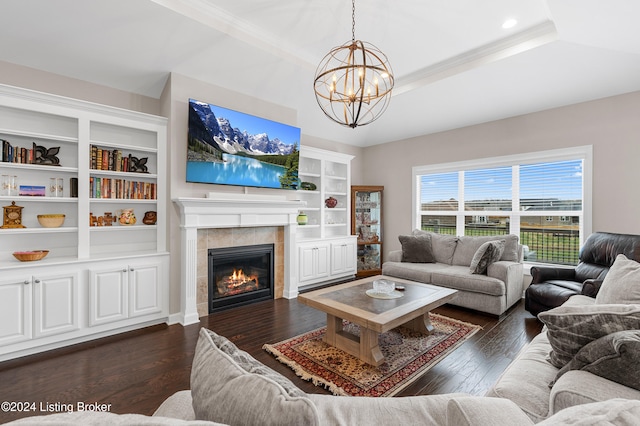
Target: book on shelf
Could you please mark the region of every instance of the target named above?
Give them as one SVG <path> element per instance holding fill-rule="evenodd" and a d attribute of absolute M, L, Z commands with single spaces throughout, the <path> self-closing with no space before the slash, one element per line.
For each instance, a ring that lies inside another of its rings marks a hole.
<path fill-rule="evenodd" d="M 90 145 L 90 167 L 94 170 L 99 170 L 123 172 L 140 172 L 140 170 L 135 170 L 135 163 L 132 159 L 132 154 L 123 154 L 120 149 L 107 150 L 94 145 Z"/>
<path fill-rule="evenodd" d="M 2 162 L 14 163 L 19 164 L 34 164 L 35 160 L 35 154 L 34 149 L 15 146 L 8 141 L 2 138 Z"/>
<path fill-rule="evenodd" d="M 136 199 L 153 200 L 157 199 L 157 188 L 156 183 L 150 182 L 143 182 L 103 177 L 92 177 L 90 179 L 90 198 L 103 199 Z"/>

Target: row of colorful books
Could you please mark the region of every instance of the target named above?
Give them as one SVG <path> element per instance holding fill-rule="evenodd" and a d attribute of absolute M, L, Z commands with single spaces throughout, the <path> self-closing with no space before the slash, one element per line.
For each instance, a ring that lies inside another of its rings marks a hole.
<path fill-rule="evenodd" d="M 121 179 L 94 177 L 90 177 L 90 198 L 113 199 L 157 199 L 157 194 L 156 183 L 132 181 Z"/>
<path fill-rule="evenodd" d="M 2 162 L 14 163 L 23 164 L 34 164 L 35 158 L 35 148 L 33 149 L 25 148 L 17 146 L 13 146 L 9 141 L 2 139 Z"/>
<path fill-rule="evenodd" d="M 101 148 L 92 144 L 90 147 L 90 168 L 94 170 L 102 170 L 124 172 L 140 172 L 138 164 L 140 160 L 130 154 L 126 155 L 119 149 L 110 150 Z"/>

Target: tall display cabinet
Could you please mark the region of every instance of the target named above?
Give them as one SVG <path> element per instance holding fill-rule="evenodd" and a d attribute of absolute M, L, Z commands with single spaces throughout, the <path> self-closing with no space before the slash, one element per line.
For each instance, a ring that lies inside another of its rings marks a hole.
<path fill-rule="evenodd" d="M 382 218 L 383 200 L 383 186 L 351 186 L 352 210 L 352 233 L 357 236 L 357 277 L 363 277 L 381 274 L 382 270 L 381 266 L 383 245 L 383 222 Z"/>
<path fill-rule="evenodd" d="M 12 181 L 12 187 L 1 186 L 0 199 L 2 209 L 15 205 L 19 210 L 9 224 L 5 217 L 0 233 L 0 361 L 166 321 L 169 309 L 169 254 L 166 247 L 166 151 L 167 122 L 165 118 L 9 86 L 0 85 L 0 137 L 2 145 L 1 181 Z M 42 260 L 21 262 L 12 253 L 48 249 L 48 254 Z M 64 222 L 58 227 L 45 227 L 37 216 L 52 214 L 64 215 Z M 125 210 L 132 214 L 127 221 L 118 220 Z"/>
<path fill-rule="evenodd" d="M 307 203 L 302 213 L 306 216 L 304 222 L 300 221 L 297 229 L 298 281 L 300 288 L 308 287 L 344 279 L 354 275 L 356 271 L 356 237 L 351 234 L 351 223 L 350 164 L 354 156 L 305 146 L 301 146 L 300 154 L 299 175 L 302 189 L 297 191 L 298 198 Z"/>

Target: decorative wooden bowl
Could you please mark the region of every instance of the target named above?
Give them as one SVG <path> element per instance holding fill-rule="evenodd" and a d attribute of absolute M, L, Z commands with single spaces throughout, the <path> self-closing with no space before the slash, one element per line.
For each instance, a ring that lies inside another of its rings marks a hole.
<path fill-rule="evenodd" d="M 64 222 L 65 218 L 65 214 L 46 214 L 42 215 L 38 215 L 37 218 L 41 226 L 48 228 L 53 228 L 60 227 Z"/>
<path fill-rule="evenodd" d="M 35 261 L 40 260 L 46 256 L 49 252 L 49 250 L 37 250 L 33 251 L 29 251 L 13 252 L 13 256 L 20 261 L 24 262 L 29 261 Z"/>

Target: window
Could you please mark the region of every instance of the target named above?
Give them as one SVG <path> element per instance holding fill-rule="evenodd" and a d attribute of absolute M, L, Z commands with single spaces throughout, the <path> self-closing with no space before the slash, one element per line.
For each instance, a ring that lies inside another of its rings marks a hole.
<path fill-rule="evenodd" d="M 414 225 L 420 229 L 455 235 L 488 235 L 517 234 L 525 248 L 525 261 L 573 265 L 577 264 L 579 249 L 591 229 L 591 146 L 573 148 L 447 164 L 414 167 Z"/>

